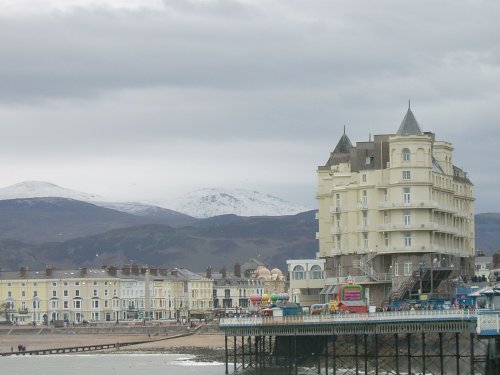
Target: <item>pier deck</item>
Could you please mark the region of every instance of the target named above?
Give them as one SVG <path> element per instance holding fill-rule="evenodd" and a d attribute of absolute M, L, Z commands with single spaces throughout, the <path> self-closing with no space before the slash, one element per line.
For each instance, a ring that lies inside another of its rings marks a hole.
<path fill-rule="evenodd" d="M 226 374 L 232 362 L 233 374 L 249 368 L 266 375 L 266 369 L 278 369 L 287 374 L 295 374 L 313 372 L 318 374 L 336 372 L 339 367 L 351 374 L 370 373 L 397 373 L 468 374 L 495 374 L 494 369 L 499 367 L 500 311 L 480 311 L 455 309 L 448 310 L 399 311 L 361 314 L 300 316 L 296 317 L 259 317 L 222 319 L 219 326 L 225 331 L 226 347 Z"/>

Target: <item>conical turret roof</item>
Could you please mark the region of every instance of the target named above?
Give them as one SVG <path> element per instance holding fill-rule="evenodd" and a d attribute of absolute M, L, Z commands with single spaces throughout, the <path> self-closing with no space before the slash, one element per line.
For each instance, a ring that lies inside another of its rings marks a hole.
<path fill-rule="evenodd" d="M 341 137 L 338 143 L 333 152 L 334 153 L 349 153 L 351 149 L 353 146 L 348 136 L 344 133 Z"/>
<path fill-rule="evenodd" d="M 349 138 L 345 133 L 345 127 L 344 132 L 340 139 L 326 164 L 326 166 L 336 165 L 340 162 L 344 162 L 349 160 L 350 156 L 350 152 L 353 146 Z"/>
<path fill-rule="evenodd" d="M 410 106 L 397 132 L 398 137 L 399 136 L 422 135 L 423 133 L 417 121 L 410 108 Z"/>

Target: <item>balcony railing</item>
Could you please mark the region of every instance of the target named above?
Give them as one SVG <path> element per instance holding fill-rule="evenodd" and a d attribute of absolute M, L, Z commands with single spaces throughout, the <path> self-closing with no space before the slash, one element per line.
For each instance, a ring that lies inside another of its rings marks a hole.
<path fill-rule="evenodd" d="M 335 213 L 340 213 L 341 211 L 341 207 L 339 206 L 330 206 L 330 213 L 334 214 Z"/>
<path fill-rule="evenodd" d="M 378 231 L 407 231 L 430 230 L 438 230 L 439 224 L 428 222 L 426 223 L 417 223 L 408 225 L 402 224 L 390 224 L 392 223 L 380 224 L 378 226 Z"/>

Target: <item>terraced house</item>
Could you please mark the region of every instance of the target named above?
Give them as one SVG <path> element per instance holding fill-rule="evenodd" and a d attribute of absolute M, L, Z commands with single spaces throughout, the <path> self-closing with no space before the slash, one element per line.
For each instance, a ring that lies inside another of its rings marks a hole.
<path fill-rule="evenodd" d="M 49 266 L 43 271 L 32 271 L 22 267 L 19 272 L 0 271 L 0 319 L 19 324 L 45 324 L 57 321 L 69 323 L 81 323 L 85 321 L 102 322 L 112 322 L 125 320 L 162 319 L 188 319 L 191 315 L 203 316 L 211 311 L 212 305 L 211 297 L 213 281 L 184 269 L 167 270 L 131 265 L 120 268 L 106 267 L 100 269 L 56 270 Z"/>

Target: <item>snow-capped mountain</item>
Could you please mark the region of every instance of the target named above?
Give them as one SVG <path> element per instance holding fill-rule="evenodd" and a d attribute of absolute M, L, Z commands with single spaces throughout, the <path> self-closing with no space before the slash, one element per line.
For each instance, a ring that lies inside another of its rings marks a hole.
<path fill-rule="evenodd" d="M 0 200 L 24 198 L 53 197 L 66 198 L 89 202 L 102 200 L 102 197 L 73 190 L 67 189 L 51 183 L 43 181 L 25 181 L 2 188 L 0 188 Z"/>
<path fill-rule="evenodd" d="M 0 200 L 27 198 L 55 197 L 72 199 L 87 202 L 99 206 L 139 216 L 152 216 L 167 215 L 171 216 L 180 213 L 197 218 L 205 218 L 227 214 L 234 214 L 240 216 L 274 216 L 291 215 L 311 210 L 309 208 L 294 204 L 277 197 L 255 191 L 251 191 L 240 189 L 202 189 L 184 195 L 165 204 L 154 205 L 140 202 L 115 202 L 111 199 L 100 196 L 67 189 L 51 183 L 42 181 L 27 181 L 8 186 L 0 189 Z"/>
<path fill-rule="evenodd" d="M 227 214 L 234 214 L 240 216 L 273 216 L 292 215 L 311 210 L 310 208 L 294 204 L 277 197 L 255 191 L 251 191 L 240 189 L 229 190 L 227 189 L 201 189 L 184 195 L 169 203 L 169 207 L 174 210 L 198 218 L 204 218 Z"/>
<path fill-rule="evenodd" d="M 85 193 L 61 187 L 51 183 L 43 181 L 26 181 L 5 187 L 0 189 L 0 200 L 27 198 L 37 198 L 54 197 L 72 199 L 89 203 L 102 207 L 108 208 L 123 212 L 140 216 L 156 215 L 164 209 L 159 207 L 137 202 L 111 202 L 111 199 L 103 197 L 98 195 Z"/>

